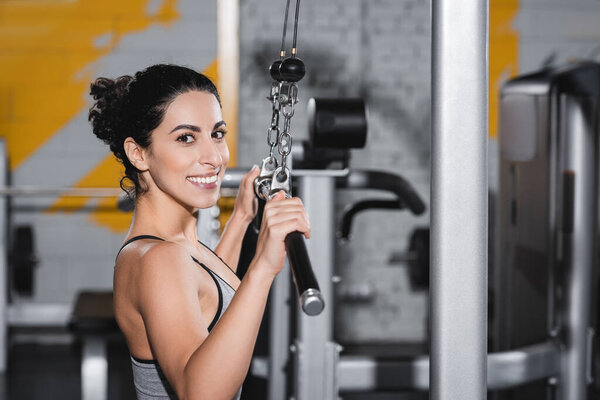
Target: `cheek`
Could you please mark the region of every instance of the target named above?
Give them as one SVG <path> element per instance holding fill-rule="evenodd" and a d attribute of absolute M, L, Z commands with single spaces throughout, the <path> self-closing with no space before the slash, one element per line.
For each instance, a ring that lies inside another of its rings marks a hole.
<path fill-rule="evenodd" d="M 189 157 L 183 152 L 176 148 L 169 148 L 165 146 L 165 148 L 157 158 L 156 156 L 156 164 L 158 167 L 160 172 L 178 171 L 180 169 L 185 167 Z"/>
<path fill-rule="evenodd" d="M 227 165 L 229 161 L 230 155 L 228 147 L 226 143 L 225 144 L 224 142 L 223 147 L 220 151 L 224 166 L 225 165 Z"/>

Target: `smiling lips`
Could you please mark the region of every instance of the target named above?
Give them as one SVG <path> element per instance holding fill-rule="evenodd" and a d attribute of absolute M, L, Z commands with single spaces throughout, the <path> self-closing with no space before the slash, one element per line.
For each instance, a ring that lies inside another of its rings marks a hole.
<path fill-rule="evenodd" d="M 188 180 L 194 183 L 207 184 L 211 184 L 216 182 L 217 180 L 217 176 L 216 174 L 211 176 L 205 177 L 187 177 L 187 181 Z"/>

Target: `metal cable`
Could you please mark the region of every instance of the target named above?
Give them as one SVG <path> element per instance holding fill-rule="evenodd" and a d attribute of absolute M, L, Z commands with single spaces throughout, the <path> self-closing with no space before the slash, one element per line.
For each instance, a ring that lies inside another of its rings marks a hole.
<path fill-rule="evenodd" d="M 280 53 L 280 58 L 286 57 L 285 56 L 285 43 L 287 28 L 288 15 L 289 13 L 290 0 L 287 0 L 286 5 L 284 20 L 283 28 L 282 41 Z M 296 22 L 297 20 L 297 14 L 296 16 Z M 295 37 L 294 40 L 295 42 Z"/>
<path fill-rule="evenodd" d="M 294 23 L 294 33 L 293 37 L 292 52 L 291 56 L 295 58 L 296 52 L 297 32 L 298 24 L 299 8 L 300 4 L 300 0 L 296 0 L 295 20 Z"/>

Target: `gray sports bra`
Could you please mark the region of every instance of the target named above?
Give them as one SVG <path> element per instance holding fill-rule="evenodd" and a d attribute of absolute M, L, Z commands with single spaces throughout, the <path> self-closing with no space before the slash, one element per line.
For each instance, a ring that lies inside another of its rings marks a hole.
<path fill-rule="evenodd" d="M 147 400 L 166 399 L 177 400 L 176 394 L 169 383 L 156 360 L 141 360 L 130 355 L 132 365 L 134 384 L 138 400 Z M 191 255 L 192 260 L 202 267 L 211 276 L 217 287 L 219 299 L 217 311 L 213 319 L 208 328 L 209 333 L 223 314 L 229 305 L 236 291 L 221 277 Z M 140 235 L 130 239 L 122 246 L 120 251 L 131 242 L 142 239 L 146 239 L 165 240 L 159 237 L 148 235 Z M 234 398 L 234 400 L 239 400 L 241 395 L 241 387 Z M 213 252 L 222 262 L 226 265 L 220 257 Z"/>

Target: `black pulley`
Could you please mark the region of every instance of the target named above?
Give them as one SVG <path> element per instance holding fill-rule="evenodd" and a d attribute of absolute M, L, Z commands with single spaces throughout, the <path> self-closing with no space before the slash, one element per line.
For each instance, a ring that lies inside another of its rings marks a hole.
<path fill-rule="evenodd" d="M 366 108 L 363 99 L 358 98 L 342 99 L 322 99 L 311 98 L 308 102 L 307 110 L 308 114 L 309 132 L 311 143 L 314 148 L 362 148 L 366 145 L 367 127 L 367 123 Z"/>
<path fill-rule="evenodd" d="M 280 79 L 275 79 L 279 81 L 296 82 L 301 80 L 304 76 L 306 72 L 305 66 L 302 60 L 296 57 L 289 57 L 280 62 L 279 68 L 279 73 Z M 272 78 L 273 76 L 272 72 L 271 74 Z"/>
<path fill-rule="evenodd" d="M 283 61 L 279 59 L 279 60 L 274 61 L 269 68 L 269 72 L 271 77 L 276 81 L 280 82 L 284 80 L 281 77 L 280 71 L 279 69 L 282 62 Z"/>

